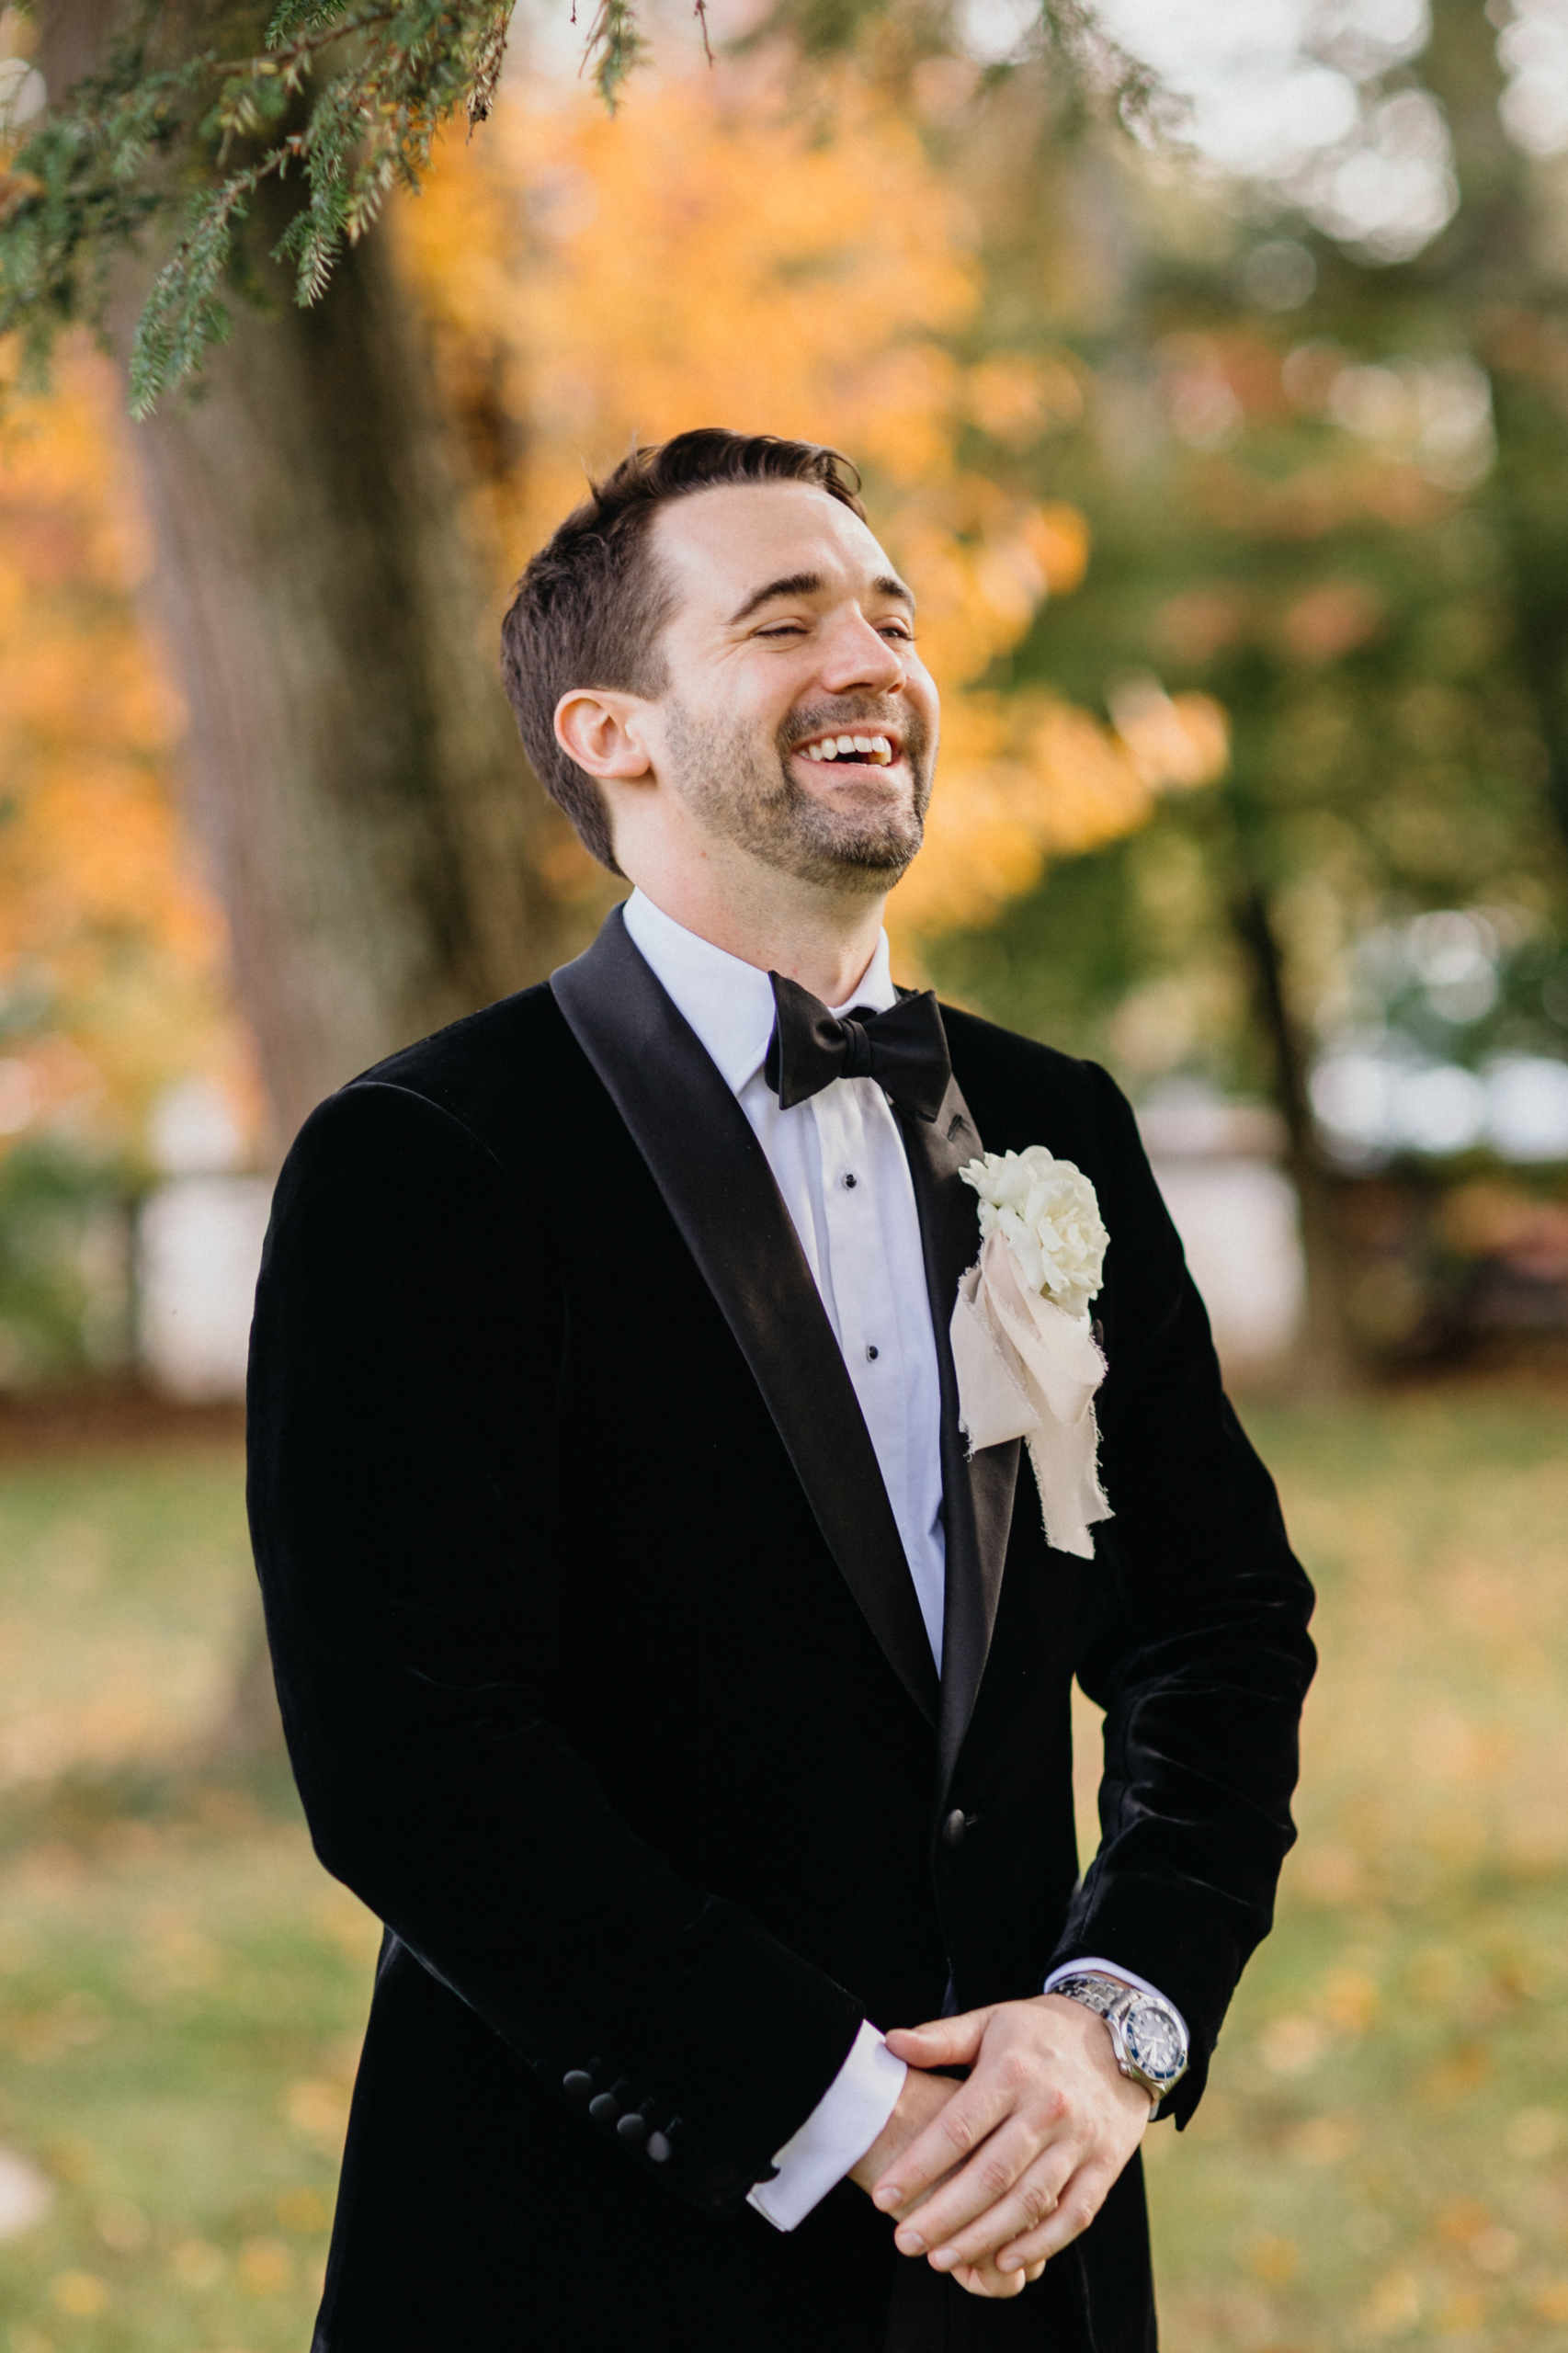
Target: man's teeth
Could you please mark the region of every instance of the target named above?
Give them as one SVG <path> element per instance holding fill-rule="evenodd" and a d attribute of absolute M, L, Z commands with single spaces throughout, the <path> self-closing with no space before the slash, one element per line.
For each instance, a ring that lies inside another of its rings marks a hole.
<path fill-rule="evenodd" d="M 880 765 L 891 765 L 893 756 L 891 741 L 884 734 L 873 737 L 839 735 L 804 745 L 804 756 L 817 761 L 859 758 Z"/>

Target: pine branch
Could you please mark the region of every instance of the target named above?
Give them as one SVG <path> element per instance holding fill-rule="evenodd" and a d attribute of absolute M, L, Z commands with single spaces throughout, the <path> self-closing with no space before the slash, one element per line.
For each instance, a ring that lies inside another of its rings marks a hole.
<path fill-rule="evenodd" d="M 307 305 L 322 298 L 343 249 L 367 233 L 392 188 L 418 188 L 439 125 L 460 110 L 472 127 L 490 113 L 502 68 L 513 0 L 390 0 L 355 7 L 337 0 L 279 0 L 258 51 L 231 56 L 210 49 L 165 63 L 156 54 L 168 13 L 143 0 L 140 17 L 114 47 L 103 71 L 77 86 L 9 157 L 0 151 L 0 334 L 19 333 L 27 375 L 40 376 L 58 331 L 76 320 L 102 323 L 114 258 L 156 226 L 173 233 L 173 247 L 155 278 L 132 344 L 131 402 L 139 415 L 187 376 L 230 328 L 223 290 L 235 272 L 236 238 L 260 185 L 298 173 L 304 199 L 274 253 L 294 266 L 296 300 Z M 641 49 L 628 0 L 605 0 L 609 12 L 596 77 L 611 102 Z"/>
<path fill-rule="evenodd" d="M 1169 100 L 1152 67 L 1135 58 L 1106 31 L 1089 0 L 1041 0 L 1041 20 L 1047 51 L 1060 67 L 1071 106 L 1084 111 L 1095 99 L 1108 106 L 1125 129 L 1153 141 L 1164 136 L 1168 127 Z"/>
<path fill-rule="evenodd" d="M 632 0 L 600 0 L 589 34 L 584 62 L 603 100 L 612 113 L 618 108 L 621 89 L 645 52 L 646 45 L 640 30 Z"/>
<path fill-rule="evenodd" d="M 204 353 L 230 331 L 224 291 L 245 291 L 237 238 L 261 185 L 298 175 L 303 198 L 272 255 L 293 267 L 295 299 L 306 306 L 321 300 L 345 247 L 365 235 L 393 188 L 418 189 L 440 124 L 461 111 L 472 130 L 489 116 L 500 78 L 513 0 L 277 0 L 259 50 L 165 54 L 179 14 L 162 0 L 131 0 L 136 12 L 101 72 L 71 90 L 12 154 L 0 146 L 0 335 L 19 336 L 25 379 L 40 380 L 59 331 L 75 321 L 102 324 L 115 259 L 159 231 L 171 244 L 133 338 L 132 404 L 141 415 L 200 366 Z M 1103 32 L 1092 0 L 1041 0 L 1040 40 L 1071 109 L 1100 107 L 1143 137 L 1161 132 L 1159 93 L 1153 77 Z M 646 49 L 634 0 L 598 0 L 583 64 L 612 112 Z M 776 0 L 767 26 L 809 51 L 848 45 L 863 25 L 901 0 Z M 245 0 L 230 0 L 230 23 L 245 23 Z M 706 47 L 705 0 L 695 1 Z"/>
<path fill-rule="evenodd" d="M 478 48 L 472 86 L 465 105 L 471 130 L 488 119 L 493 107 L 504 61 L 509 17 L 509 0 L 497 0 L 488 28 Z"/>
<path fill-rule="evenodd" d="M 194 224 L 155 279 L 133 335 L 128 394 L 132 415 L 141 419 L 151 411 L 161 392 L 195 369 L 207 347 L 228 338 L 231 317 L 217 290 L 231 261 L 234 222 L 244 217 L 245 201 L 259 182 L 261 172 L 256 168 L 238 175 L 214 195 L 198 199 Z"/>

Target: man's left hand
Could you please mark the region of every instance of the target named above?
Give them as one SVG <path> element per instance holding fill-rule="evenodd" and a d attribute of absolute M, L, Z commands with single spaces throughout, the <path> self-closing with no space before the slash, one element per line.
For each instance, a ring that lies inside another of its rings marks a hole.
<path fill-rule="evenodd" d="M 970 2067 L 968 2080 L 874 2187 L 878 2209 L 901 2219 L 895 2236 L 899 2250 L 955 2276 L 972 2293 L 1008 2296 L 1038 2277 L 1045 2263 L 1087 2227 L 1141 2140 L 1151 2113 L 1149 2094 L 1119 2072 L 1105 2021 L 1080 2004 L 1054 1995 L 997 2005 L 886 2036 L 890 2051 L 915 2068 Z"/>

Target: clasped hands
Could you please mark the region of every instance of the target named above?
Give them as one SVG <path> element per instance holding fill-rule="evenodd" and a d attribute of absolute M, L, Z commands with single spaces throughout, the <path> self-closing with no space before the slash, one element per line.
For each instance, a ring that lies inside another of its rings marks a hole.
<path fill-rule="evenodd" d="M 1119 2071 L 1105 2022 L 1081 2004 L 1051 1995 L 994 2006 L 886 2036 L 888 2048 L 910 2068 L 903 2088 L 883 2131 L 849 2175 L 896 2223 L 895 2243 L 904 2256 L 925 2258 L 971 2293 L 1006 2299 L 1040 2277 L 1046 2262 L 1088 2226 L 1142 2138 L 1151 2114 L 1149 2095 Z M 963 2081 L 927 2071 L 951 2066 L 970 2070 Z"/>

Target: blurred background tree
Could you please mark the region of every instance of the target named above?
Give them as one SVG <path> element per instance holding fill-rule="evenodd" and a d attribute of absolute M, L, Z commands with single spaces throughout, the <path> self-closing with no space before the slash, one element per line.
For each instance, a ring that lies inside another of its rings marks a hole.
<path fill-rule="evenodd" d="M 535 851 L 551 819 L 517 756 L 515 732 L 483 639 L 483 588 L 454 516 L 461 490 L 420 336 L 382 242 L 359 239 L 392 178 L 412 176 L 443 107 L 481 92 L 498 60 L 494 11 L 282 10 L 268 27 L 254 9 L 54 0 L 40 13 L 31 72 L 54 102 L 24 136 L 0 199 L 0 312 L 35 369 L 62 324 L 106 313 L 142 426 L 131 440 L 157 555 L 146 585 L 186 705 L 190 807 L 228 917 L 235 979 L 255 1037 L 278 1149 L 321 1095 L 391 1047 L 549 970 L 564 938 L 535 875 Z M 150 403 L 204 357 L 203 398 Z M 347 39 L 349 63 L 308 100 L 300 93 Z"/>
<path fill-rule="evenodd" d="M 571 853 L 521 761 L 482 629 L 484 601 L 473 549 L 453 522 L 465 495 L 462 453 L 434 395 L 422 319 L 403 298 L 384 241 L 363 238 L 393 187 L 418 188 L 438 126 L 456 109 L 484 121 L 496 92 L 511 5 L 381 6 L 173 7 L 145 0 L 49 0 L 38 20 L 10 10 L 11 126 L 22 133 L 0 189 L 0 329 L 12 328 L 35 379 L 61 327 L 80 317 L 109 323 L 142 429 L 133 438 L 158 557 L 149 583 L 187 708 L 190 802 L 228 917 L 236 983 L 254 1033 L 278 1147 L 325 1090 L 386 1051 L 549 969 L 582 934 L 581 912 L 553 893 L 547 877 Z M 630 11 L 607 6 L 587 39 L 600 97 L 612 101 L 644 44 Z M 1020 620 L 1045 579 L 1036 552 L 1009 606 Z M 158 403 L 199 366 L 201 399 Z"/>
<path fill-rule="evenodd" d="M 1189 95 L 1198 170 L 1091 137 L 1063 144 L 1059 119 L 1012 92 L 1013 150 L 969 154 L 965 186 L 997 188 L 987 249 L 991 350 L 1006 340 L 1050 380 L 1058 337 L 1080 368 L 1081 410 L 1043 449 L 1024 432 L 1016 464 L 1076 497 L 1094 524 L 1096 554 L 1083 595 L 1040 622 L 1011 656 L 1013 680 L 1042 676 L 1109 708 L 1131 733 L 1159 718 L 1162 681 L 1214 695 L 1232 722 L 1233 765 L 1217 792 L 1163 796 L 1139 836 L 1049 876 L 992 927 L 943 946 L 940 972 L 1029 1027 L 1103 1051 L 1138 1091 L 1181 1074 L 1273 1098 L 1301 1204 L 1310 1289 L 1302 1372 L 1332 1382 L 1354 1350 L 1406 1344 L 1430 1324 L 1431 1294 L 1404 1264 L 1365 1265 L 1369 1188 L 1346 1177 L 1403 1161 L 1481 1170 L 1500 1144 L 1555 1189 L 1568 1123 L 1529 1125 L 1564 1048 L 1564 847 L 1557 755 L 1567 648 L 1561 417 L 1548 385 L 1563 288 L 1556 174 L 1527 151 L 1568 138 L 1558 52 L 1541 77 L 1560 113 L 1528 136 L 1508 64 L 1551 19 L 1464 5 L 1303 7 L 1274 42 L 1224 10 L 1146 10 L 1129 0 L 1107 15 Z M 1018 201 L 1022 189 L 1060 191 L 1053 208 Z"/>
<path fill-rule="evenodd" d="M 1490 1236 L 1557 1282 L 1568 970 L 1562 960 L 1568 518 L 1558 144 L 1568 133 L 1554 17 L 1442 0 L 1300 0 L 1260 28 L 1220 1 L 1108 0 L 1096 16 L 974 0 L 947 14 L 886 7 L 721 24 L 714 67 L 691 27 L 645 17 L 652 59 L 614 118 L 574 76 L 580 37 L 545 13 L 521 23 L 493 92 L 476 15 L 451 14 L 449 81 L 316 194 L 317 273 L 394 181 L 420 175 L 438 109 L 480 88 L 494 119 L 442 138 L 421 199 L 342 253 L 324 297 L 302 312 L 264 247 L 287 230 L 297 183 L 259 182 L 201 400 L 173 392 L 131 437 L 142 454 L 165 654 L 189 712 L 183 762 L 227 915 L 234 971 L 279 1138 L 326 1086 L 420 1028 L 545 970 L 586 932 L 606 891 L 527 778 L 495 689 L 487 632 L 510 574 L 576 493 L 583 468 L 704 416 L 837 439 L 863 461 L 879 524 L 922 585 L 927 649 L 948 698 L 943 781 L 927 852 L 892 904 L 902 958 L 998 1017 L 1104 1058 L 1149 1103 L 1266 1099 L 1300 1200 L 1309 1275 L 1301 1377 L 1337 1381 L 1356 1356 L 1436 1346 Z M 80 304 L 91 288 L 27 245 L 59 159 L 28 61 L 86 39 L 71 0 L 35 33 L 7 15 L 14 155 L 2 269 Z M 228 93 L 234 169 L 316 121 L 285 91 L 247 122 Z M 165 284 L 137 389 L 172 375 L 202 323 Z M 186 113 L 186 173 L 147 182 L 180 201 L 222 131 Z M 622 17 L 595 27 L 600 80 L 621 85 L 636 30 Z M 124 349 L 148 264 L 111 313 Z"/>

